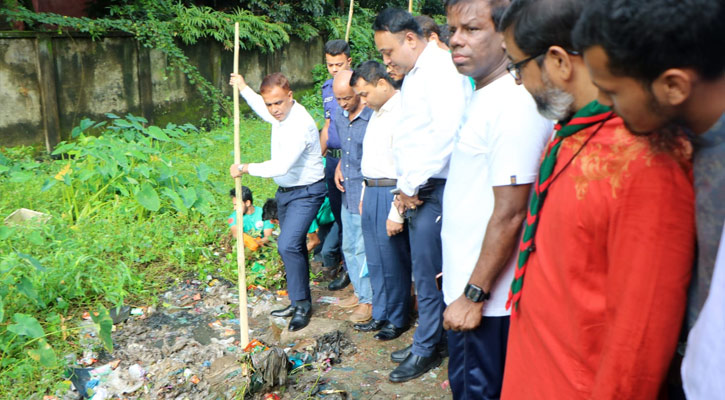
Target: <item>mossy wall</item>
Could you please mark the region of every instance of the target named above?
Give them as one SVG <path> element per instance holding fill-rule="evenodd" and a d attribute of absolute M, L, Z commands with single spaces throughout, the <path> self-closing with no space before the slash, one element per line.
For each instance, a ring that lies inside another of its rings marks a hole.
<path fill-rule="evenodd" d="M 182 72 L 169 70 L 165 55 L 157 50 L 142 48 L 134 38 L 122 35 L 108 36 L 95 41 L 84 34 L 52 35 L 43 41 L 36 33 L 2 32 L 0 36 L 0 109 L 0 146 L 29 145 L 52 143 L 68 138 L 73 127 L 83 118 L 103 119 L 105 113 L 142 115 L 158 124 L 196 122 L 210 116 L 211 107 L 203 102 L 199 94 Z M 323 41 L 318 38 L 307 43 L 295 38 L 285 47 L 273 53 L 240 52 L 240 70 L 254 89 L 258 88 L 265 74 L 280 71 L 287 75 L 294 89 L 306 89 L 313 85 L 311 73 L 313 66 L 323 60 Z M 231 95 L 228 78 L 233 66 L 233 52 L 212 41 L 203 41 L 194 45 L 181 47 L 203 76 L 226 94 Z M 43 62 L 52 66 L 50 76 L 41 76 Z M 48 140 L 48 135 L 54 135 L 53 122 L 57 128 L 56 140 Z M 43 51 L 38 50 L 39 45 L 49 47 Z M 47 85 L 48 79 L 53 80 L 55 85 Z"/>

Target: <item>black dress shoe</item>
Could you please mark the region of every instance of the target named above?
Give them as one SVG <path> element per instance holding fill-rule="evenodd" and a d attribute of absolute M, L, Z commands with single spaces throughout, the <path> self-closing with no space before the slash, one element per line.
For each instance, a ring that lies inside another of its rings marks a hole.
<path fill-rule="evenodd" d="M 395 363 L 400 363 L 404 361 L 411 353 L 412 348 L 412 344 L 400 350 L 395 351 L 391 353 L 391 361 Z"/>
<path fill-rule="evenodd" d="M 350 284 L 350 280 L 347 271 L 342 271 L 339 276 L 328 285 L 328 289 L 332 291 L 336 291 L 341 290 L 348 286 Z"/>
<path fill-rule="evenodd" d="M 311 307 L 311 303 L 308 301 L 298 301 L 293 315 L 288 326 L 288 329 L 290 332 L 297 331 L 304 328 L 309 324 L 312 312 Z"/>
<path fill-rule="evenodd" d="M 386 324 L 386 320 L 377 320 L 373 319 L 369 321 L 364 323 L 353 324 L 353 327 L 356 331 L 367 332 L 379 331 Z"/>
<path fill-rule="evenodd" d="M 295 306 L 293 305 L 289 305 L 288 307 L 281 309 L 274 310 L 270 312 L 271 315 L 277 317 L 289 317 L 293 315 L 295 311 Z"/>
<path fill-rule="evenodd" d="M 392 352 L 390 357 L 392 362 L 399 363 L 403 362 L 408 356 L 411 352 L 412 348 L 412 344 L 400 350 Z M 436 346 L 437 352 L 440 358 L 444 358 L 448 357 L 448 352 L 447 341 L 443 341 Z"/>
<path fill-rule="evenodd" d="M 390 373 L 389 377 L 390 381 L 398 383 L 408 381 L 416 378 L 422 375 L 431 369 L 439 366 L 442 360 L 438 352 L 434 351 L 429 357 L 423 357 L 412 353 L 397 367 Z"/>
<path fill-rule="evenodd" d="M 387 323 L 376 335 L 375 333 L 374 338 L 381 341 L 385 341 L 392 340 L 398 337 L 408 329 L 407 327 L 401 328 L 397 327 L 391 323 Z"/>

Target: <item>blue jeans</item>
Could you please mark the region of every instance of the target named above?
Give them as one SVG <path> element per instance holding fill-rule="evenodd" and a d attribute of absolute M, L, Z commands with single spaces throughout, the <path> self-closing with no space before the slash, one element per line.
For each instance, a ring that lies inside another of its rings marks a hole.
<path fill-rule="evenodd" d="M 343 241 L 342 248 L 347 266 L 348 274 L 360 303 L 372 304 L 372 290 L 369 277 L 360 277 L 361 270 L 365 261 L 365 248 L 362 234 L 361 219 L 360 215 L 349 212 L 345 206 L 341 206 L 341 214 L 343 230 Z"/>

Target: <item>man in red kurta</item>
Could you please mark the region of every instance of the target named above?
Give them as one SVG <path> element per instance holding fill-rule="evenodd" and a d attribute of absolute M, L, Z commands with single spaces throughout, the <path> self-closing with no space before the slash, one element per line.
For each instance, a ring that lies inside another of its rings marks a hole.
<path fill-rule="evenodd" d="M 570 31 L 579 14 L 582 0 L 557 0 L 554 8 L 551 0 L 525 1 L 515 0 L 502 21 L 510 63 L 509 69 L 533 95 L 542 114 L 559 122 L 553 139 L 543 155 L 541 169 L 527 219 L 510 300 L 512 313 L 502 399 L 656 399 L 674 353 L 683 317 L 694 252 L 694 199 L 688 163 L 677 141 L 654 146 L 647 139 L 631 135 L 620 118 L 595 101 L 597 94 L 580 55 L 571 48 Z"/>

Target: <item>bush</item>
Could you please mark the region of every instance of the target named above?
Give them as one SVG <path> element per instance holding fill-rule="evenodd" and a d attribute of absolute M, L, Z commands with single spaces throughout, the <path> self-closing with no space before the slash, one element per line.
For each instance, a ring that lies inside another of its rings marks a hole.
<path fill-rule="evenodd" d="M 150 126 L 141 118 L 130 115 L 123 118 L 109 114 L 109 120 L 98 123 L 86 119 L 73 130 L 74 141 L 60 144 L 56 151 L 58 160 L 37 156 L 31 147 L 0 149 L 0 215 L 4 217 L 19 208 L 28 208 L 50 215 L 48 222 L 0 227 L 0 398 L 27 398 L 30 393 L 52 393 L 62 381 L 63 354 L 78 351 L 76 322 L 83 311 L 97 311 L 96 322 L 110 347 L 110 324 L 106 309 L 119 304 L 149 304 L 176 279 L 191 275 L 200 279 L 212 274 L 236 281 L 236 255 L 222 253 L 220 245 L 230 233 L 225 221 L 232 208 L 228 193 L 233 184 L 226 171 L 233 158 L 231 130 L 227 127 L 208 132 L 199 131 L 191 125 L 158 127 Z M 247 266 L 250 282 L 272 288 L 279 287 L 282 281 L 281 263 L 273 246 L 250 256 Z M 269 125 L 258 120 L 244 120 L 243 124 L 242 145 L 243 160 L 262 161 L 269 156 Z M 272 181 L 245 176 L 244 183 L 252 189 L 259 203 L 274 193 L 276 186 Z M 264 267 L 251 271 L 255 262 Z"/>

